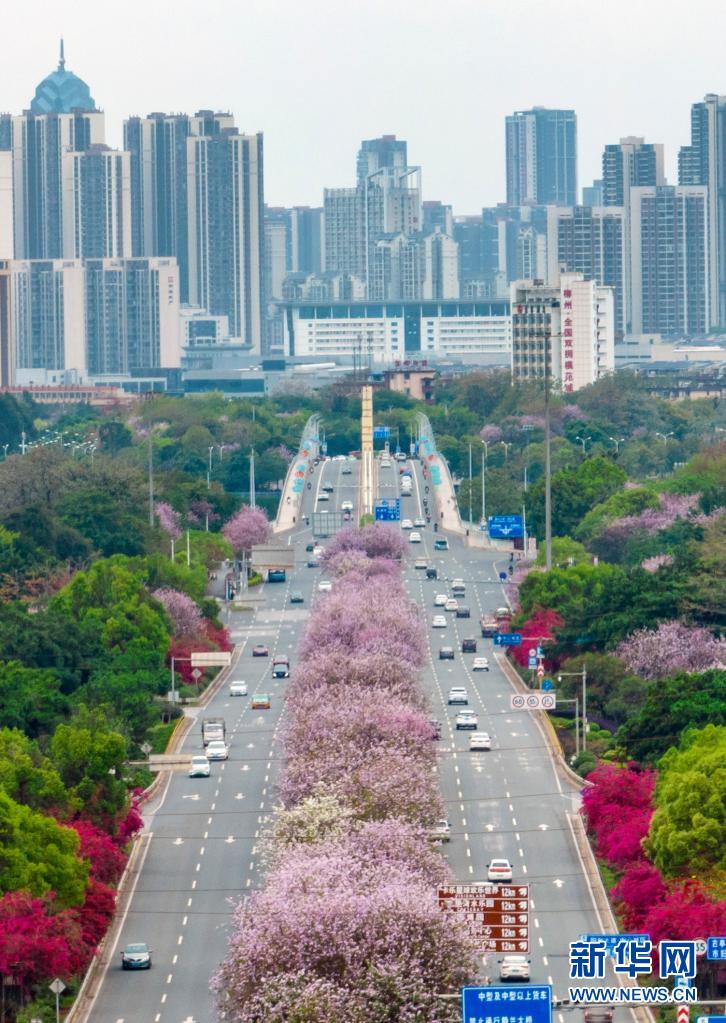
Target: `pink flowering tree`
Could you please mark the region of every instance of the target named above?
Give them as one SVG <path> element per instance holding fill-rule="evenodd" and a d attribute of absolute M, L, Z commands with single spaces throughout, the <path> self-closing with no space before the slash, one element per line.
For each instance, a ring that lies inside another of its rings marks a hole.
<path fill-rule="evenodd" d="M 162 604 L 171 622 L 174 638 L 185 637 L 195 637 L 204 631 L 204 620 L 198 605 L 186 593 L 170 588 L 161 588 L 153 591 L 152 596 Z"/>
<path fill-rule="evenodd" d="M 406 551 L 406 543 L 399 530 L 377 522 L 360 528 L 351 526 L 338 531 L 327 546 L 322 559 L 326 563 L 343 552 L 361 552 L 370 558 L 385 558 L 400 561 Z"/>
<path fill-rule="evenodd" d="M 267 515 L 262 508 L 243 505 L 239 511 L 226 522 L 222 530 L 223 534 L 231 544 L 236 553 L 240 554 L 244 552 L 249 553 L 253 545 L 266 543 L 270 535 L 270 525 Z"/>
<path fill-rule="evenodd" d="M 707 628 L 687 626 L 675 620 L 661 624 L 654 630 L 643 629 L 634 632 L 616 648 L 615 653 L 626 665 L 630 671 L 646 679 L 654 680 L 669 677 L 681 671 L 700 672 L 713 668 L 726 667 L 726 640 L 716 638 Z"/>
<path fill-rule="evenodd" d="M 172 540 L 176 540 L 180 538 L 182 534 L 181 525 L 181 517 L 168 502 L 156 502 L 154 506 L 155 514 L 160 526 L 168 535 Z"/>
<path fill-rule="evenodd" d="M 607 764 L 602 764 L 589 774 L 587 779 L 595 784 L 583 794 L 583 810 L 589 831 L 594 835 L 597 853 L 614 866 L 623 867 L 628 863 L 646 858 L 641 843 L 647 835 L 650 822 L 654 811 L 653 798 L 656 776 L 654 771 L 638 771 L 630 767 L 622 768 Z"/>
<path fill-rule="evenodd" d="M 674 564 L 674 560 L 672 556 L 668 554 L 660 554 L 643 560 L 640 565 L 643 570 L 651 573 L 655 573 L 662 567 L 669 567 Z"/>
<path fill-rule="evenodd" d="M 492 424 L 486 424 L 480 431 L 479 436 L 489 444 L 496 443 L 503 439 L 503 433 L 500 427 Z"/>
<path fill-rule="evenodd" d="M 373 691 L 383 691 L 406 702 L 410 706 L 425 710 L 426 701 L 418 686 L 415 670 L 413 666 L 398 660 L 392 661 L 385 652 L 373 651 L 359 652 L 353 660 L 342 651 L 333 647 L 320 651 L 319 656 L 303 662 L 297 666 L 288 686 L 288 698 L 292 703 L 298 694 L 317 686 L 323 700 L 343 700 L 348 688 L 366 687 Z"/>

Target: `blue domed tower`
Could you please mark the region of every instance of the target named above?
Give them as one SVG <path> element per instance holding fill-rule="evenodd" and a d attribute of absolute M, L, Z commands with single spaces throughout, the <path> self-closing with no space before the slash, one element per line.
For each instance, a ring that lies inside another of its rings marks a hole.
<path fill-rule="evenodd" d="M 65 70 L 64 44 L 61 38 L 60 49 L 60 59 L 57 69 L 49 75 L 37 86 L 34 97 L 30 105 L 30 112 L 37 114 L 60 113 L 69 113 L 75 110 L 92 111 L 97 109 L 87 84 L 71 72 Z"/>

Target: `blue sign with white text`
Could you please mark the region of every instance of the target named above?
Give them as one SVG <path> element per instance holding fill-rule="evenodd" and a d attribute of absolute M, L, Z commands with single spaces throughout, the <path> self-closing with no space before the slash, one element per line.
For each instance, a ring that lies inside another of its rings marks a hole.
<path fill-rule="evenodd" d="M 709 937 L 707 940 L 707 959 L 711 960 L 722 961 L 726 960 L 726 937 Z"/>
<path fill-rule="evenodd" d="M 374 508 L 374 517 L 375 521 L 400 521 L 400 499 L 383 499 L 376 502 Z"/>
<path fill-rule="evenodd" d="M 385 440 L 389 439 L 390 435 L 390 428 L 386 426 L 376 426 L 373 430 L 373 440 Z"/>
<path fill-rule="evenodd" d="M 520 646 L 522 642 L 522 635 L 518 633 L 494 633 L 492 637 L 494 646 Z"/>
<path fill-rule="evenodd" d="M 501 515 L 488 517 L 488 529 L 490 538 L 498 538 L 505 539 L 522 538 L 524 534 L 524 528 L 523 517 L 520 515 Z"/>
<path fill-rule="evenodd" d="M 552 1015 L 552 987 L 548 985 L 526 985 L 520 988 L 509 985 L 493 985 L 484 987 L 466 987 L 462 989 L 462 1018 L 464 1023 L 501 1023 L 505 1019 L 512 1021 L 525 1017 L 530 1023 L 551 1023 Z"/>
<path fill-rule="evenodd" d="M 614 934 L 608 933 L 606 934 L 587 934 L 583 935 L 581 941 L 589 943 L 596 942 L 600 942 L 604 943 L 606 955 L 610 956 L 614 955 L 617 944 L 634 942 L 643 943 L 649 939 L 649 934 Z"/>

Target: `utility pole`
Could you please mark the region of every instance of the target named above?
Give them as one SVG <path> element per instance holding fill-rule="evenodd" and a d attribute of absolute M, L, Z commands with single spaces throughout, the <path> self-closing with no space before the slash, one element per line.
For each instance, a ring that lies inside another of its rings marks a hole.
<path fill-rule="evenodd" d="M 190 567 L 191 563 L 190 548 L 190 532 L 188 528 L 186 531 L 186 553 L 187 567 Z"/>
<path fill-rule="evenodd" d="M 470 442 L 469 447 L 469 458 L 468 462 L 469 476 L 469 523 L 471 528 L 473 523 L 472 500 L 472 446 Z"/>
<path fill-rule="evenodd" d="M 550 354 L 549 333 L 545 332 L 545 339 L 545 529 L 546 567 L 549 571 L 552 566 L 552 524 L 551 517 L 552 513 L 551 504 L 551 433 L 550 410 L 550 383 L 549 360 Z"/>
<path fill-rule="evenodd" d="M 149 512 L 149 525 L 152 529 L 154 525 L 154 492 L 153 469 L 153 456 L 152 437 L 150 431 L 149 438 L 148 467 Z"/>
<path fill-rule="evenodd" d="M 252 508 L 256 507 L 255 476 L 254 453 L 254 448 L 251 448 L 250 459 L 250 505 Z"/>
<path fill-rule="evenodd" d="M 482 522 L 486 528 L 486 482 L 487 460 L 487 442 L 483 442 L 485 446 L 485 450 L 482 454 Z"/>
<path fill-rule="evenodd" d="M 207 490 L 209 491 L 211 487 L 212 458 L 214 447 L 209 445 L 208 452 L 208 460 L 207 483 Z"/>

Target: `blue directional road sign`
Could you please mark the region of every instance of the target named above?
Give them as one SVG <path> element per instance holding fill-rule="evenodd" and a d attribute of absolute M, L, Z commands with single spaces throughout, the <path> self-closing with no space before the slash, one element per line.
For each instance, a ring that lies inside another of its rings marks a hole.
<path fill-rule="evenodd" d="M 552 1015 L 552 987 L 548 985 L 532 985 L 528 984 L 518 988 L 513 985 L 493 985 L 485 987 L 466 987 L 462 989 L 462 1013 L 463 1023 L 482 1023 L 486 1020 L 501 1019 L 505 1017 L 511 1020 L 526 1016 L 533 1023 L 551 1023 Z"/>
<path fill-rule="evenodd" d="M 520 515 L 503 515 L 499 516 L 490 516 L 488 520 L 488 529 L 490 538 L 510 539 L 523 537 L 524 531 L 523 517 Z"/>
<path fill-rule="evenodd" d="M 494 646 L 520 646 L 522 642 L 522 635 L 518 633 L 494 633 L 492 638 Z"/>
<path fill-rule="evenodd" d="M 374 517 L 375 521 L 400 521 L 400 499 L 383 499 L 376 502 L 374 506 Z"/>
<path fill-rule="evenodd" d="M 550 679 L 543 679 L 541 686 L 541 689 L 548 692 L 553 690 L 553 681 Z"/>
<path fill-rule="evenodd" d="M 386 426 L 376 426 L 373 430 L 373 440 L 385 440 L 389 439 L 390 435 L 390 428 Z"/>
<path fill-rule="evenodd" d="M 726 960 L 726 937 L 709 937 L 707 940 L 707 958 L 710 960 Z"/>
<path fill-rule="evenodd" d="M 604 942 L 606 954 L 610 956 L 614 955 L 617 944 L 623 941 L 628 942 L 637 942 L 641 943 L 649 940 L 649 934 L 616 934 L 609 933 L 605 934 L 586 934 L 581 936 L 581 940 L 588 943 L 597 941 Z"/>
<path fill-rule="evenodd" d="M 531 669 L 536 669 L 537 665 L 537 658 L 535 657 L 529 657 L 528 660 L 528 668 Z"/>

